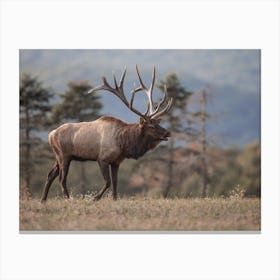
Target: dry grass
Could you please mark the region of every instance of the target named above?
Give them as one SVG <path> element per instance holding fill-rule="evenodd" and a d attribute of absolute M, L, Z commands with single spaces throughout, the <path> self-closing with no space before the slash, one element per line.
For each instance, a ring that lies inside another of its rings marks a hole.
<path fill-rule="evenodd" d="M 115 202 L 110 198 L 105 198 L 95 203 L 91 198 L 66 200 L 57 198 L 48 200 L 46 204 L 41 204 L 39 200 L 20 200 L 20 231 L 47 231 L 49 230 L 56 231 L 140 231 L 144 230 L 151 231 L 224 231 L 251 230 L 256 231 L 260 230 L 261 216 L 261 204 L 259 199 L 149 199 L 139 198 L 121 199 Z"/>

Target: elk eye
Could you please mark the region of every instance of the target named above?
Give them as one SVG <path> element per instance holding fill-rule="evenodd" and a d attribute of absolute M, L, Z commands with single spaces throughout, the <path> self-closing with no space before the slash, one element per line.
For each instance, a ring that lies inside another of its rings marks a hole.
<path fill-rule="evenodd" d="M 147 127 L 151 128 L 155 128 L 156 127 L 152 124 L 148 124 Z"/>

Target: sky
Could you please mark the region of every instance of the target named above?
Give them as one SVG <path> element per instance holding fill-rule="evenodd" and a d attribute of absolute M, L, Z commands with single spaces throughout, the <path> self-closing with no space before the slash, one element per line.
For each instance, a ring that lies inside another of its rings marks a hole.
<path fill-rule="evenodd" d="M 96 84 L 100 82 L 100 77 L 104 75 L 110 77 L 114 70 L 118 76 L 126 64 L 128 71 L 128 79 L 134 79 L 136 82 L 135 67 L 137 63 L 143 75 L 151 76 L 151 70 L 154 64 L 157 70 L 157 79 L 163 79 L 169 72 L 176 72 L 179 78 L 183 80 L 187 79 L 218 86 L 232 86 L 243 92 L 254 94 L 259 94 L 260 66 L 260 50 L 179 50 L 20 50 L 20 73 L 24 72 L 28 72 L 34 75 L 38 75 L 47 85 L 59 90 L 63 89 L 68 81 L 87 80 L 92 84 Z"/>

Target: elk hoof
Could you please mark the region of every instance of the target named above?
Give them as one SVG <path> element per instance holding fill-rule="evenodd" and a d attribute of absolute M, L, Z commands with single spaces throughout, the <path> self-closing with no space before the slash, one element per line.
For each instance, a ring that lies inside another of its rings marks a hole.
<path fill-rule="evenodd" d="M 101 197 L 100 195 L 96 195 L 93 197 L 93 201 L 99 201 Z"/>

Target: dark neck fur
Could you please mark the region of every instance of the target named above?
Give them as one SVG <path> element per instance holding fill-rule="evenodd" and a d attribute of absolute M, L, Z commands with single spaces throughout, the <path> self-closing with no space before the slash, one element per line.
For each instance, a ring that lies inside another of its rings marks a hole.
<path fill-rule="evenodd" d="M 132 158 L 136 159 L 142 156 L 149 150 L 155 147 L 157 145 L 154 145 L 153 141 L 147 136 L 143 134 L 139 124 L 130 124 L 120 129 L 119 134 L 118 141 L 123 153 L 126 158 Z"/>

